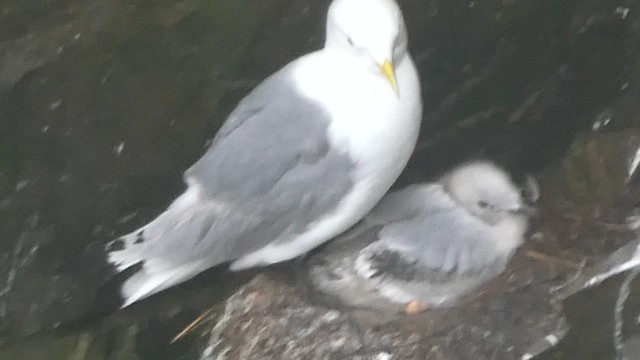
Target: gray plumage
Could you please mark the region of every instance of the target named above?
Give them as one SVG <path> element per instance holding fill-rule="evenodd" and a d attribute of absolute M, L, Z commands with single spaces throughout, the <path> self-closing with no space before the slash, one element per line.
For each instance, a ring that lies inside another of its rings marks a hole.
<path fill-rule="evenodd" d="M 527 224 L 527 205 L 523 204 L 519 191 L 502 170 L 487 162 L 477 162 L 459 166 L 436 183 L 413 185 L 388 195 L 357 225 L 347 233 L 335 240 L 309 259 L 308 269 L 311 285 L 321 292 L 337 298 L 347 305 L 384 310 L 416 300 L 435 306 L 452 304 L 457 298 L 502 272 L 515 249 L 522 243 Z"/>

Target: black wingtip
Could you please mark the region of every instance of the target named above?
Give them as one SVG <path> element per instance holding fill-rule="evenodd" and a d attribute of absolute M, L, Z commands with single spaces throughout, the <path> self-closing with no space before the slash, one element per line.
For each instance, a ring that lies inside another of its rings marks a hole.
<path fill-rule="evenodd" d="M 105 247 L 106 252 L 113 252 L 125 250 L 126 247 L 125 242 L 123 238 L 119 238 L 109 242 Z"/>

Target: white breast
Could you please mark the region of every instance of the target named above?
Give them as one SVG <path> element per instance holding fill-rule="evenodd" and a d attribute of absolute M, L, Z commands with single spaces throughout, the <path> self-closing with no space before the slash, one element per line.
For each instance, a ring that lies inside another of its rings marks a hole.
<path fill-rule="evenodd" d="M 338 51 L 324 50 L 308 56 L 315 61 L 307 61 L 297 69 L 296 76 L 299 80 L 299 89 L 306 95 L 330 109 L 332 117 L 329 133 L 332 145 L 347 152 L 358 165 L 357 176 L 359 180 L 382 184 L 390 186 L 405 166 L 413 150 L 418 135 L 422 108 L 418 75 L 411 59 L 408 55 L 397 66 L 396 73 L 399 89 L 398 96 L 385 77 L 366 68 L 359 59 L 354 59 Z"/>

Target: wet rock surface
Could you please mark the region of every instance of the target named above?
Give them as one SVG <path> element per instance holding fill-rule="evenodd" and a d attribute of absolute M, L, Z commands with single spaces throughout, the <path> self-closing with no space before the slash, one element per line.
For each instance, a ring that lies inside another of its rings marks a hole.
<path fill-rule="evenodd" d="M 106 273 L 101 244 L 152 219 L 181 189 L 181 173 L 199 156 L 225 116 L 254 84 L 299 54 L 321 46 L 326 0 L 212 1 L 10 0 L 0 3 L 0 342 L 0 359 L 197 359 L 208 345 L 210 330 L 198 329 L 207 339 L 190 336 L 171 345 L 170 339 L 201 312 L 215 304 L 214 320 L 228 309 L 235 315 L 219 326 L 217 351 L 230 347 L 229 359 L 239 354 L 239 346 L 254 338 L 269 341 L 268 333 L 256 334 L 258 327 L 241 327 L 249 315 L 279 337 L 270 339 L 293 356 L 311 354 L 333 359 L 349 354 L 355 358 L 515 359 L 549 333 L 567 334 L 556 350 L 546 350 L 541 359 L 571 359 L 576 354 L 611 356 L 617 349 L 609 330 L 616 328 L 612 310 L 632 269 L 590 290 L 567 294 L 562 287 L 583 270 L 597 264 L 636 235 L 627 229 L 626 219 L 637 215 L 640 196 L 636 167 L 639 139 L 640 17 L 636 0 L 451 1 L 403 0 L 413 51 L 423 82 L 425 117 L 420 144 L 399 185 L 430 179 L 460 161 L 481 156 L 496 160 L 518 174 L 534 173 L 542 184 L 541 218 L 525 248 L 517 254 L 507 272 L 463 306 L 402 318 L 374 326 L 349 311 L 322 304 L 286 279 L 294 270 L 287 266 L 234 291 L 251 276 L 238 280 L 219 269 L 129 310 L 89 321 L 79 328 L 67 328 L 90 309 Z M 639 341 L 633 322 L 624 321 L 621 351 L 632 354 Z M 637 278 L 632 278 L 624 319 L 637 310 Z M 591 313 L 602 316 L 601 333 L 587 322 Z M 293 314 L 290 322 L 278 323 L 272 313 Z M 312 329 L 300 344 L 292 333 Z M 268 357 L 265 348 L 254 347 L 256 353 Z M 263 296 L 244 302 L 252 292 Z M 307 319 L 317 327 L 304 328 Z M 232 310 L 247 309 L 245 316 Z M 590 300 L 602 295 L 595 305 Z"/>

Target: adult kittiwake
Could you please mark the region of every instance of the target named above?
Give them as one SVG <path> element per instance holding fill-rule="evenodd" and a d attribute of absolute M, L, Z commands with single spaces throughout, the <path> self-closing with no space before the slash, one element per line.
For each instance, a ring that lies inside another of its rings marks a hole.
<path fill-rule="evenodd" d="M 422 112 L 419 78 L 407 48 L 407 33 L 401 11 L 394 0 L 334 0 L 328 10 L 325 47 L 296 59 L 262 82 L 238 104 L 216 135 L 206 153 L 184 173 L 187 189 L 165 211 L 148 224 L 108 244 L 108 261 L 121 272 L 135 266 L 138 270 L 124 282 L 121 291 L 125 306 L 174 285 L 186 281 L 207 268 L 230 261 L 232 271 L 276 263 L 297 257 L 350 228 L 375 206 L 403 170 L 416 143 Z"/>

